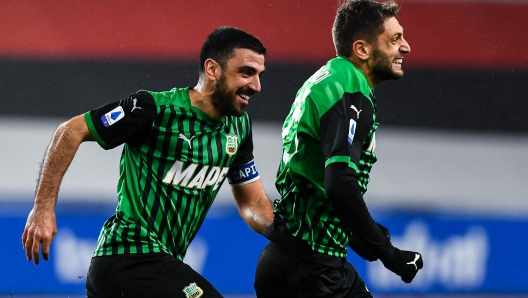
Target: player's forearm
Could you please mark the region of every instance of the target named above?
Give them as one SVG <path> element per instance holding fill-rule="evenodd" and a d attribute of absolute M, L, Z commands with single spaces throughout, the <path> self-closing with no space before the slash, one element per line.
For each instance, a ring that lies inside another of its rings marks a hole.
<path fill-rule="evenodd" d="M 240 215 L 249 227 L 260 234 L 263 234 L 264 230 L 273 222 L 273 209 L 271 203 L 265 194 L 264 197 L 261 197 L 253 203 L 239 208 Z"/>
<path fill-rule="evenodd" d="M 35 206 L 42 207 L 55 207 L 60 184 L 64 175 L 80 145 L 84 140 L 88 139 L 87 128 L 83 118 L 78 118 L 84 116 L 78 116 L 67 122 L 61 124 L 54 134 L 45 154 L 42 162 L 37 184 L 35 195 Z"/>
<path fill-rule="evenodd" d="M 394 249 L 390 241 L 377 225 L 371 216 L 360 192 L 355 176 L 350 168 L 345 164 L 336 163 L 330 165 L 325 172 L 325 189 L 331 201 L 336 213 L 339 217 L 355 235 L 360 237 L 374 254 L 381 259 L 391 259 L 394 253 Z"/>

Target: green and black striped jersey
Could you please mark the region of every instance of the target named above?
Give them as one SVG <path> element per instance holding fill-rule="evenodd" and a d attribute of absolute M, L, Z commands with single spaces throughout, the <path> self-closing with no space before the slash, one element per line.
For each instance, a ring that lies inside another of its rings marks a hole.
<path fill-rule="evenodd" d="M 106 221 L 100 234 L 94 256 L 100 256 L 131 253 L 145 253 L 166 252 L 180 259 L 184 258 L 187 249 L 202 223 L 223 181 L 230 175 L 237 176 L 233 181 L 240 182 L 241 178 L 233 170 L 242 165 L 253 162 L 253 148 L 250 119 L 247 113 L 242 117 L 229 116 L 217 121 L 190 104 L 189 88 L 176 88 L 165 92 L 140 91 L 122 100 L 85 113 L 85 117 L 89 130 L 102 148 L 109 149 L 124 144 L 120 162 L 120 175 L 117 188 L 118 204 L 115 214 Z M 245 179 L 244 184 L 260 178 L 252 174 L 251 181 Z"/>
<path fill-rule="evenodd" d="M 350 229 L 338 218 L 324 189 L 324 178 L 325 168 L 332 163 L 341 162 L 348 164 L 357 173 L 359 186 L 362 194 L 366 192 L 371 166 L 376 161 L 375 146 L 375 132 L 378 126 L 376 119 L 376 104 L 372 89 L 363 72 L 358 69 L 349 61 L 342 57 L 335 57 L 311 76 L 299 90 L 282 130 L 283 152 L 276 181 L 276 186 L 281 196 L 275 203 L 275 213 L 295 236 L 306 241 L 315 252 L 334 257 L 345 257 L 347 253 L 346 247 L 351 237 Z"/>

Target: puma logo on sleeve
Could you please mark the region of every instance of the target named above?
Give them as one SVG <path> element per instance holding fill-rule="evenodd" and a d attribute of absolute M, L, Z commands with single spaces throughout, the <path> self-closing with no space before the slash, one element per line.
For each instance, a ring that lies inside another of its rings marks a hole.
<path fill-rule="evenodd" d="M 351 105 L 350 108 L 354 110 L 355 112 L 356 110 L 357 115 L 357 119 L 359 119 L 359 115 L 362 110 L 357 111 L 359 110 L 353 105 Z"/>

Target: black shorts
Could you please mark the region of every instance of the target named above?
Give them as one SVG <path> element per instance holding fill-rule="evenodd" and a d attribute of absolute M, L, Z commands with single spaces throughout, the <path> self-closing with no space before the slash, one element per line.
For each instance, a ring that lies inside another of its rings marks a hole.
<path fill-rule="evenodd" d="M 272 242 L 269 243 L 263 251 L 258 261 L 255 278 L 255 282 L 254 286 L 258 298 L 286 298 L 301 297 L 306 298 L 311 297 L 354 298 L 372 297 L 362 280 L 352 265 L 345 261 L 342 266 L 337 267 L 333 267 L 313 262 L 290 253 L 284 250 Z"/>
<path fill-rule="evenodd" d="M 130 254 L 96 257 L 92 258 L 86 281 L 86 289 L 87 297 L 145 297 L 212 298 L 223 297 L 220 293 L 203 277 L 186 264 L 168 254 L 160 253 L 156 254 Z"/>

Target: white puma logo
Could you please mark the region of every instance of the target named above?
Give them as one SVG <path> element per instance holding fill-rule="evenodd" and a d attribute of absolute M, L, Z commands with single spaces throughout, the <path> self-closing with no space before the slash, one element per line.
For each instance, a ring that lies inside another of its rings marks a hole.
<path fill-rule="evenodd" d="M 418 270 L 416 263 L 417 259 L 418 261 L 420 257 L 420 255 L 416 253 L 415 256 L 415 257 L 414 261 L 406 263 L 409 264 L 411 264 L 415 266 L 415 270 Z"/>
<path fill-rule="evenodd" d="M 362 110 L 360 110 L 358 111 L 356 107 L 353 105 L 351 105 L 350 108 L 354 110 L 355 112 L 356 110 L 357 115 L 357 119 L 359 119 L 359 115 Z"/>
<path fill-rule="evenodd" d="M 193 136 L 189 139 L 187 139 L 187 137 L 181 133 L 179 134 L 179 138 L 185 140 L 187 143 L 188 141 L 189 147 L 190 150 L 192 148 L 191 144 L 191 140 L 195 137 Z"/>
<path fill-rule="evenodd" d="M 133 101 L 133 107 L 131 111 L 132 112 L 136 109 L 143 109 L 140 107 L 136 107 L 137 99 L 138 98 L 134 98 Z"/>

